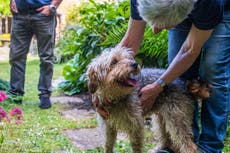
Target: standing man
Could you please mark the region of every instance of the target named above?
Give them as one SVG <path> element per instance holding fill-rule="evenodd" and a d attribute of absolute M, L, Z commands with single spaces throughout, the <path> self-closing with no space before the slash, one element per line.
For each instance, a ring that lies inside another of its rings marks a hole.
<path fill-rule="evenodd" d="M 53 51 L 55 44 L 55 38 L 56 16 L 56 10 L 62 1 L 63 0 L 11 0 L 10 5 L 11 11 L 13 15 L 11 33 L 10 56 L 10 63 L 11 67 L 10 74 L 10 86 L 9 93 L 14 96 L 24 96 L 24 90 L 25 74 L 27 54 L 28 54 L 31 40 L 34 35 L 37 39 L 38 50 L 38 54 L 40 59 L 40 73 L 38 85 L 40 103 L 39 108 L 46 109 L 51 107 L 50 97 L 51 93 L 51 84 L 53 73 L 54 52 Z M 17 102 L 21 103 L 22 99 L 17 100 Z"/>

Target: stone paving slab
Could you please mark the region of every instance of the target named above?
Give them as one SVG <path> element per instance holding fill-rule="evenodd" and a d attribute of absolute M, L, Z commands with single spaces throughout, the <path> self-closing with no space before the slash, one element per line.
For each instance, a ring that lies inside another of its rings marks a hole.
<path fill-rule="evenodd" d="M 96 128 L 77 129 L 75 130 L 66 130 L 64 131 L 64 135 L 66 135 L 72 142 L 76 147 L 82 150 L 93 149 L 97 148 L 102 147 L 102 136 L 100 135 L 100 131 L 98 127 L 94 127 Z M 128 136 L 124 133 L 118 133 L 118 137 L 117 139 L 118 141 L 123 140 L 128 140 Z"/>
<path fill-rule="evenodd" d="M 82 129 L 70 130 L 66 130 L 64 131 L 64 135 L 67 136 L 76 147 L 82 150 L 91 149 L 93 149 L 101 147 L 102 145 L 98 129 L 96 128 L 91 128 L 89 129 Z"/>
<path fill-rule="evenodd" d="M 68 105 L 76 103 L 83 103 L 84 102 L 81 98 L 77 97 L 69 96 L 61 96 L 57 97 L 51 97 L 51 102 L 54 103 L 67 104 Z"/>
<path fill-rule="evenodd" d="M 73 109 L 71 110 L 63 111 L 61 114 L 66 118 L 71 119 L 77 121 L 77 120 L 92 119 L 96 117 L 96 112 L 93 110 L 92 109 L 88 111 L 89 110 L 79 109 Z"/>

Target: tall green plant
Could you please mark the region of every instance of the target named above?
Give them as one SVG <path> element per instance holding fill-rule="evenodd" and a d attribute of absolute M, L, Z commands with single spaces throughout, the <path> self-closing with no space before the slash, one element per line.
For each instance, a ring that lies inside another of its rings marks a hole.
<path fill-rule="evenodd" d="M 67 94 L 71 95 L 79 92 L 85 89 L 85 83 L 84 76 L 86 69 L 86 67 L 93 57 L 100 53 L 103 49 L 112 46 L 103 44 L 103 43 L 108 35 L 109 31 L 115 27 L 123 27 L 121 26 L 127 23 L 129 16 L 129 2 L 127 1 L 122 2 L 117 5 L 115 3 L 111 2 L 96 3 L 92 0 L 88 2 L 84 2 L 79 5 L 81 6 L 75 6 L 70 16 L 70 23 L 67 27 L 62 38 L 59 42 L 57 52 L 62 55 L 59 58 L 61 62 L 71 59 L 66 65 L 63 69 L 63 75 L 67 82 L 60 83 L 60 87 L 65 90 Z M 77 16 L 74 19 L 73 16 Z"/>
<path fill-rule="evenodd" d="M 167 57 L 167 45 L 168 41 L 167 36 L 168 32 L 165 30 L 155 35 L 152 32 L 152 31 L 151 27 L 147 26 L 145 32 L 144 36 L 140 50 L 136 56 L 136 58 L 139 62 L 141 65 L 153 67 L 163 67 L 163 68 L 168 66 Z M 108 35 L 102 45 L 111 46 L 120 42 L 126 32 L 127 28 L 127 23 L 120 28 L 121 27 L 115 27 L 110 31 L 109 31 Z"/>
<path fill-rule="evenodd" d="M 151 27 L 148 26 L 145 31 L 145 34 L 142 42 L 143 42 L 140 50 L 137 56 L 137 57 L 141 59 L 142 63 L 142 65 L 154 67 L 160 67 L 164 68 L 168 66 L 167 57 L 168 40 L 167 38 L 168 32 L 165 30 L 159 33 L 154 35 L 152 32 L 152 31 Z"/>

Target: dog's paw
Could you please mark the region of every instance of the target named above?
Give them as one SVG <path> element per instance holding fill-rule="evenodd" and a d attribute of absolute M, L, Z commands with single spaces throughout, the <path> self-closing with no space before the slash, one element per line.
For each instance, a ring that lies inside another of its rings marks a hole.
<path fill-rule="evenodd" d="M 193 80 L 191 81 L 187 81 L 187 87 L 190 93 L 191 93 L 195 96 L 202 99 L 206 99 L 210 97 L 211 92 L 210 88 L 211 90 L 211 85 L 209 83 L 202 81 L 197 80 Z"/>

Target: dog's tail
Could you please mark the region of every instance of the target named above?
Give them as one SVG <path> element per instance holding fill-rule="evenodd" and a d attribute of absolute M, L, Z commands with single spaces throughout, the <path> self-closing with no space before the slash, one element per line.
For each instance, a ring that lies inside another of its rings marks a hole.
<path fill-rule="evenodd" d="M 211 91 L 211 85 L 207 82 L 199 80 L 193 80 L 191 81 L 187 81 L 187 87 L 190 93 L 191 93 L 196 97 L 203 99 L 206 99 L 210 97 Z"/>

